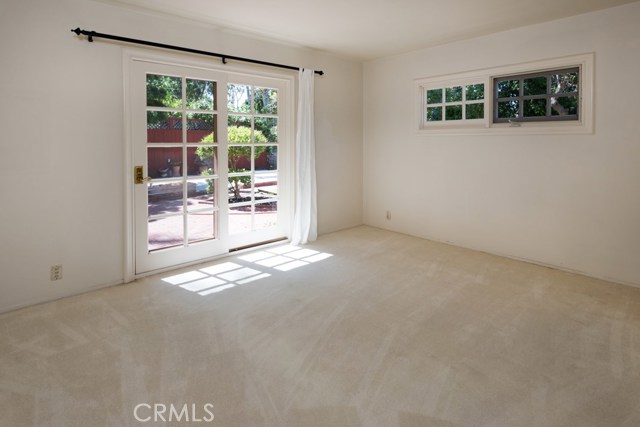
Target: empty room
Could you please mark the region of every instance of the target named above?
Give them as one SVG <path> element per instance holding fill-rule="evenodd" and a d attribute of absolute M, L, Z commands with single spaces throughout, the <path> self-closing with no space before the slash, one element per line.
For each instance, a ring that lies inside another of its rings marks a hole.
<path fill-rule="evenodd" d="M 0 427 L 143 427 L 147 426 L 298 427 L 640 427 L 640 115 L 640 1 L 621 0 L 433 0 L 271 1 L 239 0 L 0 0 L 0 177 L 2 182 L 0 219 Z"/>

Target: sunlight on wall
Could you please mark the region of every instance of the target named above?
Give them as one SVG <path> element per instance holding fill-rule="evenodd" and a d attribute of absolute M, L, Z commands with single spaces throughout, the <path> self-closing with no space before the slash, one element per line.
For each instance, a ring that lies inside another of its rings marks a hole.
<path fill-rule="evenodd" d="M 204 296 L 216 293 L 272 276 L 268 271 L 272 269 L 285 272 L 330 258 L 334 255 L 309 249 L 302 249 L 296 246 L 285 245 L 236 257 L 236 262 L 230 261 L 163 278 L 164 282 L 198 294 Z"/>

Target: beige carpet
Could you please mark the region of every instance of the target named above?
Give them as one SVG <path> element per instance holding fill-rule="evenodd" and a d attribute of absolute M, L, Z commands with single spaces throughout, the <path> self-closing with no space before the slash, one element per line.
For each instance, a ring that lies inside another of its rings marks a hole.
<path fill-rule="evenodd" d="M 640 290 L 367 227 L 327 235 L 300 250 L 284 246 L 228 258 L 132 283 L 0 315 L 0 426 L 141 426 L 442 427 L 591 427 L 640 427 Z"/>

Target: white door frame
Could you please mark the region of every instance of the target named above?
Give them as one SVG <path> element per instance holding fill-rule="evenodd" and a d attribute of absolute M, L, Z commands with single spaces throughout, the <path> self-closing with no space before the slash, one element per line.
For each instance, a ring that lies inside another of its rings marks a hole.
<path fill-rule="evenodd" d="M 141 274 L 135 273 L 135 211 L 133 185 L 134 174 L 133 169 L 134 150 L 133 125 L 131 121 L 132 106 L 131 101 L 131 74 L 132 63 L 136 60 L 183 67 L 189 67 L 216 72 L 227 73 L 229 82 L 240 81 L 244 78 L 255 79 L 273 79 L 281 81 L 287 89 L 281 98 L 284 102 L 280 105 L 286 106 L 282 116 L 285 120 L 279 126 L 279 131 L 286 135 L 286 143 L 278 146 L 281 163 L 290 165 L 279 171 L 279 200 L 278 211 L 285 228 L 285 238 L 290 238 L 291 223 L 293 219 L 294 198 L 294 156 L 295 116 L 293 112 L 295 105 L 295 74 L 291 72 L 275 73 L 265 72 L 264 67 L 248 65 L 217 64 L 187 55 L 158 54 L 139 49 L 128 48 L 123 50 L 123 71 L 124 89 L 123 93 L 124 109 L 124 141 L 125 145 L 124 156 L 125 173 L 124 177 L 125 219 L 124 282 L 129 282 L 137 278 L 187 265 L 200 263 L 212 259 L 219 258 L 227 254 L 219 255 L 206 259 L 183 263 Z"/>

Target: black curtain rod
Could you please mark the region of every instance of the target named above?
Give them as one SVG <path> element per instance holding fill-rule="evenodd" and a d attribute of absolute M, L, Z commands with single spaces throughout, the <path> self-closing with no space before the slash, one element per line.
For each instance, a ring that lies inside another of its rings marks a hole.
<path fill-rule="evenodd" d="M 202 55 L 221 58 L 225 65 L 227 60 L 233 60 L 268 66 L 292 70 L 299 70 L 298 67 L 263 61 L 211 52 L 171 45 L 130 38 L 84 30 L 78 28 L 70 30 L 79 36 L 83 35 L 87 36 L 89 42 L 93 42 L 93 38 L 101 38 L 115 40 L 123 42 L 143 45 L 185 52 Z M 316 70 L 315 73 L 323 76 L 324 72 L 320 70 Z"/>

